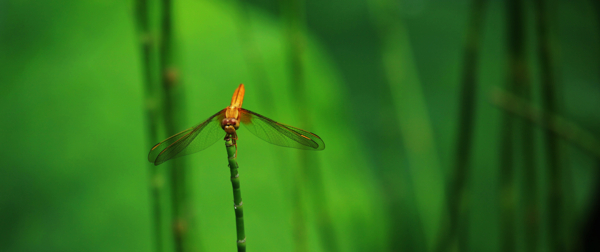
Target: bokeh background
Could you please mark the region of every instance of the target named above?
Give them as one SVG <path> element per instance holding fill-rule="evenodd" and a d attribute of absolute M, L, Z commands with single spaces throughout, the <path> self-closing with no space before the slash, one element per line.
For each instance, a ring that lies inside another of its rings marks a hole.
<path fill-rule="evenodd" d="M 227 106 L 238 83 L 247 85 L 244 107 L 281 122 L 316 132 L 327 143 L 324 152 L 290 150 L 267 143 L 240 128 L 238 150 L 248 249 L 256 251 L 598 251 L 600 137 L 600 3 L 590 0 L 483 1 L 449 0 L 352 0 L 311 1 L 235 0 L 38 1 L 1 0 L 0 13 L 0 251 L 235 251 L 235 223 L 226 153 L 221 141 L 208 149 L 155 167 L 146 160 L 150 146 L 172 134 L 197 124 Z"/>

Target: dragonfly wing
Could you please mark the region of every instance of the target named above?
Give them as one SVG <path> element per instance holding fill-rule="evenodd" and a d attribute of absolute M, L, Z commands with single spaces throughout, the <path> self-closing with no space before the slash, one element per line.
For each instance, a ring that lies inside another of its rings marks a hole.
<path fill-rule="evenodd" d="M 311 150 L 323 150 L 325 147 L 323 140 L 315 134 L 295 127 L 279 123 L 256 113 L 245 109 L 240 109 L 240 119 L 241 121 L 249 131 L 258 137 L 270 143 L 280 146 Z"/>
<path fill-rule="evenodd" d="M 197 126 L 185 130 L 170 137 L 155 145 L 150 151 L 148 156 L 148 160 L 156 165 L 158 165 L 170 159 L 187 155 L 203 150 L 215 143 L 216 141 L 225 136 L 225 132 L 220 128 L 220 121 L 223 119 L 225 110 L 222 110 L 210 117 L 205 121 Z"/>

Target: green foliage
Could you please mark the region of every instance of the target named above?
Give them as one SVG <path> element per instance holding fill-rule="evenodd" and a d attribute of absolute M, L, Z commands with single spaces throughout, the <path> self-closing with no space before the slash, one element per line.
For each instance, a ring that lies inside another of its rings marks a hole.
<path fill-rule="evenodd" d="M 445 189 L 454 160 L 464 40 L 468 11 L 467 5 L 434 0 L 396 6 L 402 10 L 388 18 L 397 26 L 385 26 L 389 21 L 373 19 L 383 11 L 359 1 L 307 2 L 303 71 L 307 102 L 300 108 L 293 85 L 286 34 L 277 3 L 251 1 L 245 8 L 233 1 L 174 1 L 173 37 L 174 59 L 180 75 L 185 108 L 179 123 L 191 127 L 229 105 L 231 95 L 239 83 L 247 85 L 244 107 L 286 124 L 302 125 L 298 110 L 305 109 L 310 121 L 309 131 L 317 133 L 327 144 L 325 151 L 304 153 L 268 144 L 240 127 L 238 145 L 239 172 L 244 184 L 244 222 L 250 251 L 293 251 L 296 245 L 292 213 L 299 200 L 307 229 L 308 251 L 326 251 L 326 239 L 334 240 L 339 251 L 430 251 L 447 216 Z M 15 1 L 0 1 L 0 152 L 0 251 L 153 251 L 154 240 L 147 154 L 153 143 L 148 140 L 145 93 L 142 58 L 133 2 L 116 1 Z M 505 22 L 500 1 L 491 1 L 486 13 L 479 61 L 477 101 L 468 186 L 468 246 L 471 251 L 498 251 L 500 241 L 499 152 L 501 111 L 489 103 L 489 93 L 493 87 L 503 86 L 506 77 Z M 553 36 L 560 47 L 555 74 L 559 85 L 559 113 L 597 136 L 600 74 L 598 18 L 583 1 L 558 4 Z M 235 251 L 235 223 L 226 154 L 221 143 L 186 158 L 191 219 L 190 240 L 197 251 Z M 563 142 L 561 153 L 569 157 L 563 160 L 566 202 L 562 218 L 564 239 L 574 246 L 597 183 L 597 159 Z M 540 249 L 548 251 L 547 213 L 548 178 L 544 154 L 536 156 L 539 186 Z M 320 168 L 299 185 L 296 180 L 304 161 L 313 160 Z M 539 71 L 530 40 L 532 83 L 539 84 Z M 516 190 L 523 190 L 523 164 L 516 162 L 515 171 Z M 517 247 L 522 249 L 524 226 L 516 222 Z M 170 230 L 162 230 L 166 251 L 171 251 Z M 537 153 L 542 153 L 541 130 L 535 128 Z M 246 55 L 259 55 L 265 76 L 256 73 L 257 59 Z M 517 217 L 522 216 L 524 203 L 517 200 Z M 168 192 L 164 194 L 165 215 L 169 216 Z M 332 228 L 334 237 L 328 237 L 323 228 Z M 515 140 L 515 151 L 521 151 L 521 140 Z M 158 181 L 168 191 L 168 178 Z M 170 166 L 160 165 L 163 175 Z M 171 227 L 166 216 L 164 229 Z M 298 188 L 300 197 L 291 197 Z"/>

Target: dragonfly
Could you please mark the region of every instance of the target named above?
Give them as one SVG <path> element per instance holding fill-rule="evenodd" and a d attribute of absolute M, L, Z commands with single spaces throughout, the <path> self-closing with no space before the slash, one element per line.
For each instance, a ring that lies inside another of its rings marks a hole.
<path fill-rule="evenodd" d="M 325 147 L 324 141 L 317 135 L 308 131 L 284 124 L 275 121 L 252 111 L 242 108 L 245 91 L 244 85 L 240 84 L 233 94 L 230 106 L 219 111 L 198 125 L 187 129 L 176 134 L 158 143 L 151 148 L 148 156 L 148 160 L 155 165 L 159 165 L 171 159 L 195 153 L 205 149 L 217 142 L 221 138 L 228 139 L 232 139 L 233 144 L 237 146 L 237 132 L 241 123 L 252 133 L 259 138 L 265 141 L 279 146 L 310 150 L 323 150 Z"/>

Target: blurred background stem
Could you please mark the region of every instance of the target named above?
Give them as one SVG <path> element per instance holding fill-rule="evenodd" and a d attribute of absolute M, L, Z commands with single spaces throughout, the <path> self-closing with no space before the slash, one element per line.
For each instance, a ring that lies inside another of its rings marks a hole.
<path fill-rule="evenodd" d="M 282 20 L 285 25 L 285 37 L 284 42 L 287 49 L 287 54 L 288 66 L 291 72 L 291 85 L 294 91 L 300 91 L 292 96 L 295 97 L 295 104 L 298 105 L 297 101 L 303 100 L 304 90 L 303 92 L 304 85 L 303 64 L 303 48 L 304 38 L 300 31 L 302 23 L 304 20 L 304 0 L 280 0 L 280 4 Z M 306 166 L 307 168 L 306 158 L 301 152 L 299 155 L 299 163 L 297 170 L 293 172 L 293 183 L 291 192 L 292 196 L 292 230 L 295 244 L 294 251 L 299 252 L 305 252 L 309 251 L 308 244 L 308 231 L 306 215 L 306 205 L 304 201 L 305 187 L 307 181 Z M 299 122 L 304 118 L 302 111 L 297 111 L 300 117 Z M 303 128 L 302 123 L 298 127 Z M 299 110 L 303 110 L 300 106 Z"/>
<path fill-rule="evenodd" d="M 503 114 L 501 129 L 500 158 L 500 197 L 501 215 L 500 219 L 501 233 L 501 251 L 515 251 L 516 244 L 515 243 L 515 211 L 516 205 L 514 175 L 514 161 L 513 148 L 515 144 L 513 138 L 515 126 L 511 113 L 505 112 Z M 511 86 L 512 90 L 512 82 L 506 86 Z"/>
<path fill-rule="evenodd" d="M 237 16 L 233 17 L 236 21 L 236 29 L 239 41 L 243 48 L 243 57 L 250 76 L 252 77 L 253 83 L 252 81 L 253 86 L 257 88 L 257 93 L 261 93 L 261 99 L 258 101 L 265 114 L 273 116 L 273 94 L 262 54 L 252 30 L 252 21 L 247 0 L 236 0 L 235 4 L 237 8 Z"/>
<path fill-rule="evenodd" d="M 501 159 L 501 194 L 503 205 L 501 222 L 503 226 L 501 246 L 503 251 L 514 251 L 517 247 L 517 230 L 515 224 L 520 223 L 524 224 L 524 240 L 526 251 L 534 252 L 538 250 L 537 246 L 539 238 L 539 216 L 537 195 L 538 189 L 536 166 L 535 162 L 536 158 L 534 132 L 533 123 L 527 120 L 520 120 L 512 124 L 514 130 L 512 135 L 508 133 L 501 138 L 503 142 L 518 136 L 522 145 L 523 185 L 521 202 L 523 202 L 524 211 L 521 222 L 517 221 L 518 189 L 515 176 L 514 156 L 507 153 L 519 150 L 516 146 L 517 141 L 511 145 L 507 143 L 502 148 L 506 156 Z M 511 90 L 530 102 L 533 100 L 530 73 L 526 50 L 526 21 L 525 1 L 511 0 L 506 3 L 508 50 L 508 77 L 507 90 Z M 508 121 L 513 120 L 513 115 L 507 110 L 504 114 L 504 119 Z M 505 122 L 505 126 L 510 127 L 509 122 Z M 510 157 L 513 161 L 507 161 Z"/>
<path fill-rule="evenodd" d="M 559 252 L 566 250 L 563 240 L 561 236 L 563 229 L 561 222 L 561 215 L 563 212 L 563 184 L 561 180 L 561 155 L 557 138 L 549 132 L 544 133 L 545 146 L 544 144 L 549 175 L 548 214 L 550 250 Z M 555 91 L 556 86 L 556 82 L 552 73 L 554 68 L 553 47 L 553 42 L 549 33 L 549 21 L 547 1 L 543 0 L 534 0 L 535 26 L 538 42 L 537 48 L 540 66 L 541 82 L 541 102 L 544 110 L 551 114 L 557 114 L 556 98 L 557 99 Z M 549 124 L 551 120 L 548 116 L 541 119 L 545 124 Z"/>
<path fill-rule="evenodd" d="M 438 156 L 434 134 L 425 97 L 412 52 L 409 33 L 400 14 L 395 7 L 396 1 L 381 1 L 372 7 L 372 19 L 376 24 L 382 45 L 382 53 L 381 58 L 387 80 L 387 88 L 392 96 L 393 111 L 400 127 L 399 131 L 406 147 L 408 162 L 407 170 L 409 175 L 408 182 L 413 189 L 417 215 L 416 225 L 411 227 L 413 238 L 412 244 L 405 249 L 412 250 L 427 250 L 427 244 L 434 239 L 435 233 L 441 219 L 440 212 L 434 209 L 441 209 L 444 204 L 443 181 L 442 171 Z M 391 239 L 390 248 L 395 251 L 400 250 L 403 245 L 398 243 L 396 239 Z M 423 218 L 424 214 L 436 217 L 433 218 Z M 417 200 L 424 198 L 430 199 L 427 201 Z"/>
<path fill-rule="evenodd" d="M 467 179 L 469 172 L 469 165 L 473 135 L 475 126 L 474 122 L 476 94 L 477 94 L 478 60 L 481 43 L 481 37 L 480 33 L 483 26 L 486 3 L 482 0 L 473 0 L 472 3 L 466 36 L 464 51 L 464 66 L 462 72 L 462 83 L 460 89 L 460 97 L 458 131 L 456 143 L 456 150 L 455 162 L 451 172 L 449 185 L 446 190 L 447 194 L 449 217 L 447 225 L 443 225 L 441 234 L 434 250 L 439 252 L 452 250 L 452 247 L 457 246 L 458 251 L 467 251 L 467 233 L 468 221 L 467 214 L 469 206 L 466 196 Z"/>
<path fill-rule="evenodd" d="M 517 221 L 517 209 L 519 199 L 517 198 L 519 187 L 517 186 L 514 169 L 515 165 L 506 164 L 507 166 L 501 165 L 501 185 L 505 188 L 501 189 L 504 199 L 502 225 L 506 225 L 502 230 L 502 245 L 503 251 L 514 251 L 517 247 L 517 230 L 514 224 L 521 223 L 524 227 L 524 239 L 526 251 L 538 251 L 539 231 L 539 209 L 537 197 L 538 189 L 535 144 L 533 123 L 523 119 L 512 124 L 516 132 L 512 135 L 520 137 L 520 142 L 522 146 L 523 183 L 522 194 L 523 209 L 522 222 Z M 532 103 L 532 87 L 526 49 L 527 34 L 525 28 L 527 28 L 525 2 L 516 0 L 511 0 L 506 3 L 508 50 L 508 76 L 507 90 L 511 90 Z M 510 146 L 506 146 L 504 152 L 514 152 L 520 149 L 515 146 L 518 140 Z M 507 120 L 511 120 L 514 115 L 507 111 L 503 114 Z M 514 137 L 506 134 L 505 138 Z M 513 163 L 515 160 L 513 155 Z"/>
<path fill-rule="evenodd" d="M 524 125 L 519 124 L 514 119 L 512 114 L 505 110 L 502 114 L 500 140 L 500 202 L 501 250 L 506 252 L 515 251 L 517 246 L 516 241 L 517 192 L 518 188 L 516 184 L 515 174 L 517 145 L 521 141 L 515 141 L 519 133 L 530 133 L 528 134 L 523 134 L 522 145 L 523 143 L 523 156 L 526 170 L 534 169 L 534 167 L 530 166 L 533 159 L 532 150 L 530 139 L 532 137 L 531 132 L 527 132 Z M 527 88 L 526 71 L 524 32 L 523 4 L 517 0 L 508 0 L 505 5 L 506 9 L 508 56 L 506 88 L 509 92 L 515 92 L 518 90 L 524 94 Z"/>
<path fill-rule="evenodd" d="M 299 164 L 294 176 L 294 183 L 292 191 L 293 196 L 293 226 L 296 245 L 295 251 L 301 252 L 309 251 L 307 234 L 308 230 L 305 211 L 307 211 L 304 197 L 308 196 L 314 201 L 313 207 L 316 217 L 317 234 L 321 243 L 326 251 L 335 252 L 339 250 L 329 209 L 321 174 L 321 167 L 314 153 L 303 151 L 298 151 Z M 281 13 L 285 26 L 285 42 L 287 49 L 288 64 L 291 74 L 291 91 L 298 118 L 298 127 L 306 129 L 312 129 L 311 118 L 308 109 L 309 100 L 306 88 L 304 69 L 305 61 L 305 51 L 307 40 L 305 36 L 306 30 L 305 4 L 304 0 L 282 0 L 280 4 Z"/>
<path fill-rule="evenodd" d="M 525 119 L 535 124 L 544 130 L 546 134 L 551 134 L 571 144 L 572 146 L 596 159 L 600 159 L 600 142 L 597 137 L 589 131 L 582 128 L 573 122 L 562 117 L 556 114 L 552 114 L 537 107 L 527 100 L 500 89 L 492 91 L 491 102 L 500 108 L 514 115 Z"/>
<path fill-rule="evenodd" d="M 150 144 L 156 143 L 160 141 L 158 131 L 160 122 L 159 111 L 159 102 L 156 77 L 153 73 L 153 59 L 152 54 L 155 48 L 156 37 L 151 28 L 150 7 L 149 0 L 137 0 L 135 3 L 135 12 L 141 49 L 143 77 L 145 89 L 145 99 L 146 119 L 148 132 L 147 137 Z M 157 166 L 153 164 L 149 164 L 149 181 L 151 197 L 150 197 L 154 229 L 154 247 L 157 252 L 163 251 L 163 232 L 161 202 L 161 190 L 164 178 Z"/>
<path fill-rule="evenodd" d="M 162 84 L 164 91 L 164 111 L 166 128 L 168 135 L 173 135 L 185 127 L 183 125 L 185 113 L 185 102 L 181 83 L 179 77 L 179 70 L 174 64 L 173 33 L 172 29 L 173 23 L 173 2 L 170 0 L 161 0 L 160 23 L 160 35 L 161 41 L 159 49 L 160 69 Z M 170 175 L 171 183 L 171 204 L 172 210 L 171 225 L 174 242 L 175 251 L 180 252 L 189 250 L 187 242 L 188 232 L 191 225 L 190 221 L 189 206 L 189 194 L 186 181 L 187 173 L 187 165 L 185 157 L 171 161 Z"/>

